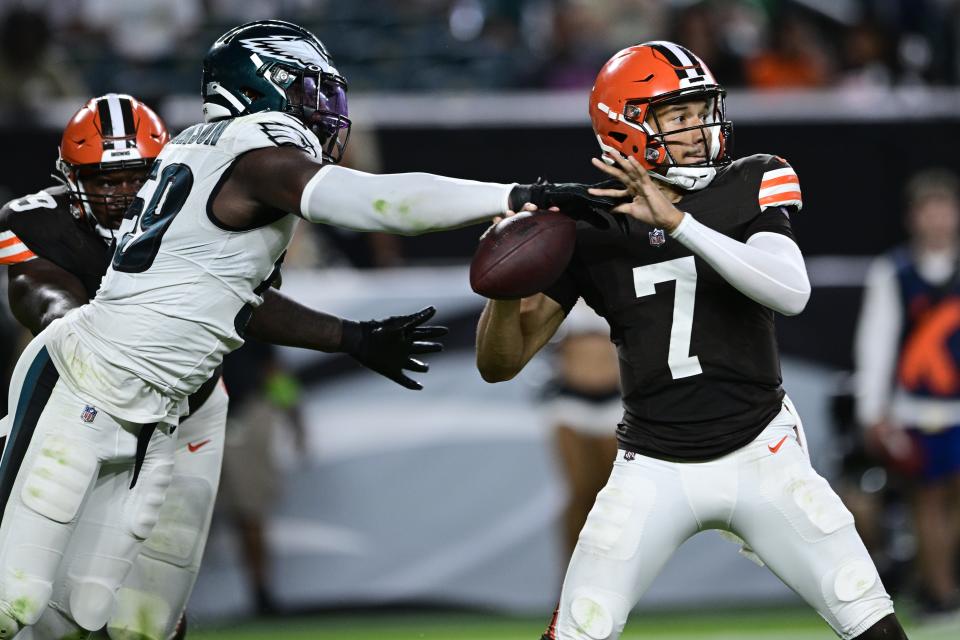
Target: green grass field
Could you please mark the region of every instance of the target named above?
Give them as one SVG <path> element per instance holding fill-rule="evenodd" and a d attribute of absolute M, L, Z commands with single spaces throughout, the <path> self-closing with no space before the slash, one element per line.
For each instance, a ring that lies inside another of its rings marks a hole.
<path fill-rule="evenodd" d="M 546 624 L 543 619 L 513 618 L 490 615 L 410 612 L 403 614 L 335 614 L 306 618 L 279 618 L 273 621 L 253 621 L 230 627 L 211 627 L 196 623 L 191 625 L 189 636 L 192 640 L 382 640 L 538 640 Z M 804 609 L 778 608 L 745 611 L 634 613 L 622 638 L 632 640 L 648 639 L 667 640 L 828 640 L 836 637 L 816 614 Z M 947 625 L 907 626 L 911 640 L 960 640 L 960 621 Z"/>

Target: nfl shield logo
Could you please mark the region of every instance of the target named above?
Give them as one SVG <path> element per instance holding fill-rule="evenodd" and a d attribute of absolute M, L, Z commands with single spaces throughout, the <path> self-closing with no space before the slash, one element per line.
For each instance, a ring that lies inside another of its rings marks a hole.
<path fill-rule="evenodd" d="M 81 418 L 84 422 L 89 423 L 93 422 L 97 414 L 97 410 L 92 406 L 86 405 L 83 410 L 81 414 Z"/>
<path fill-rule="evenodd" d="M 665 244 L 666 239 L 665 234 L 663 229 L 656 228 L 648 233 L 649 244 L 654 247 L 659 247 Z"/>
<path fill-rule="evenodd" d="M 624 460 L 629 461 L 634 460 L 636 456 L 635 452 L 631 451 L 625 451 L 624 456 Z"/>

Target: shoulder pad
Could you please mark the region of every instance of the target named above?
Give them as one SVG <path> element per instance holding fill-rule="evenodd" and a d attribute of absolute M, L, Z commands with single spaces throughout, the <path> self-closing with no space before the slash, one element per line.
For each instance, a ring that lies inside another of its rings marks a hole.
<path fill-rule="evenodd" d="M 26 195 L 10 200 L 0 208 L 0 229 L 10 229 L 24 223 L 37 222 L 34 214 L 59 210 L 69 214 L 68 193 L 66 187 L 58 185 L 44 189 L 35 193 Z"/>
<path fill-rule="evenodd" d="M 0 208 L 0 264 L 9 264 L 31 260 L 37 257 L 30 247 L 36 248 L 33 243 L 37 234 L 50 225 L 52 220 L 56 220 L 58 216 L 69 216 L 68 201 L 65 187 L 56 186 L 9 201 Z"/>
<path fill-rule="evenodd" d="M 273 111 L 266 111 L 236 118 L 231 123 L 223 132 L 221 142 L 236 155 L 255 149 L 276 146 L 293 146 L 301 149 L 315 158 L 321 158 L 321 143 L 315 134 L 303 125 L 301 121 L 289 114 Z"/>
<path fill-rule="evenodd" d="M 761 212 L 769 207 L 792 207 L 799 211 L 802 207 L 802 198 L 799 179 L 795 171 L 786 160 L 778 156 L 766 154 L 757 154 L 736 160 L 734 166 L 739 165 L 740 170 L 747 172 L 747 181 L 751 184 L 755 184 L 758 206 Z"/>

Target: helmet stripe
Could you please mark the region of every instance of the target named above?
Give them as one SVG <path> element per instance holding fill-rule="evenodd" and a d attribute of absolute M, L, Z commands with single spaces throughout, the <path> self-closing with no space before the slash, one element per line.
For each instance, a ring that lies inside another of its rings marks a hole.
<path fill-rule="evenodd" d="M 661 41 L 649 43 L 650 46 L 666 58 L 669 63 L 675 67 L 675 71 L 679 79 L 687 78 L 686 69 L 680 68 L 684 66 L 676 55 L 672 50 L 665 46 L 665 42 Z"/>
<path fill-rule="evenodd" d="M 673 43 L 663 41 L 662 45 L 673 53 L 678 61 L 680 66 L 685 68 L 682 70 L 688 78 L 700 75 L 695 68 L 697 65 L 687 54 L 683 48 Z M 678 73 L 682 79 L 682 76 L 679 70 Z"/>
<path fill-rule="evenodd" d="M 101 137 L 109 137 L 113 135 L 113 125 L 112 118 L 107 99 L 101 99 L 97 101 L 97 108 L 100 121 Z"/>
<path fill-rule="evenodd" d="M 134 123 L 133 108 L 132 101 L 128 98 L 124 97 L 119 99 L 123 126 L 127 136 L 136 134 L 136 128 Z"/>
<path fill-rule="evenodd" d="M 691 62 L 694 68 L 696 75 L 704 75 L 703 63 L 701 59 L 688 49 L 678 43 L 677 48 L 684 53 Z"/>

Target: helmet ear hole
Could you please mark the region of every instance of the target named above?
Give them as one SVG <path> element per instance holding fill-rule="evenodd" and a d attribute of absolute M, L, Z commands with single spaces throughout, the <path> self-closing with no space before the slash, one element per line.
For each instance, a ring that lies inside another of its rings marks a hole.
<path fill-rule="evenodd" d="M 627 137 L 626 133 L 618 132 L 612 132 L 608 135 L 621 144 L 626 141 Z"/>

